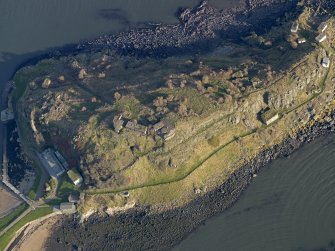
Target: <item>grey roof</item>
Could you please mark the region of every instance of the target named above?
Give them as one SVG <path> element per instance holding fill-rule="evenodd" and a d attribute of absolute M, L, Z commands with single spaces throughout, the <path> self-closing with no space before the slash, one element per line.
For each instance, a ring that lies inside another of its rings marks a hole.
<path fill-rule="evenodd" d="M 49 148 L 42 152 L 43 153 L 39 155 L 42 162 L 47 171 L 51 177 L 57 178 L 62 174 L 63 174 L 65 170 L 59 161 L 56 157 L 54 153 L 54 151 Z"/>
<path fill-rule="evenodd" d="M 76 203 L 80 201 L 79 195 L 75 194 L 74 195 L 73 193 L 68 196 L 68 201 L 71 203 Z"/>
<path fill-rule="evenodd" d="M 76 208 L 74 204 L 75 203 L 69 202 L 64 202 L 60 204 L 60 210 L 75 210 Z"/>
<path fill-rule="evenodd" d="M 67 162 L 63 156 L 57 151 L 55 151 L 55 155 L 60 162 L 66 170 L 67 168 L 68 170 L 68 166 L 69 166 Z"/>

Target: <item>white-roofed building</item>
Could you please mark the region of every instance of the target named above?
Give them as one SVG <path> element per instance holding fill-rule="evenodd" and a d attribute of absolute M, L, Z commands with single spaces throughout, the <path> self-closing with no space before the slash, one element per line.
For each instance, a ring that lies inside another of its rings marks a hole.
<path fill-rule="evenodd" d="M 322 33 L 326 30 L 328 26 L 326 22 L 322 22 L 319 26 L 318 28 L 318 32 Z"/>
<path fill-rule="evenodd" d="M 320 34 L 315 38 L 317 42 L 321 43 L 321 42 L 325 41 L 327 37 L 326 34 L 322 33 Z"/>
<path fill-rule="evenodd" d="M 329 68 L 330 64 L 330 59 L 328 57 L 324 57 L 322 60 L 322 66 L 326 68 Z"/>

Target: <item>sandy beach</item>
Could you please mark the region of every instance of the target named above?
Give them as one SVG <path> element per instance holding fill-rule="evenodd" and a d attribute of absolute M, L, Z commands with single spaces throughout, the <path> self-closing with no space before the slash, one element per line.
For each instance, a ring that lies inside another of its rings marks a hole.
<path fill-rule="evenodd" d="M 24 230 L 19 238 L 19 242 L 15 243 L 11 250 L 16 251 L 39 251 L 46 250 L 44 246 L 45 242 L 51 233 L 52 228 L 53 226 L 56 222 L 58 218 L 58 216 L 54 216 L 43 220 L 41 221 L 37 221 L 33 223 L 26 227 L 26 229 Z"/>

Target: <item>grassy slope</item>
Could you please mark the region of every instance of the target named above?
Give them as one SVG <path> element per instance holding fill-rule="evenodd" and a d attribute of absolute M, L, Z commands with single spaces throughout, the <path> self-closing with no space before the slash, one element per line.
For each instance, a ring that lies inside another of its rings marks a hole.
<path fill-rule="evenodd" d="M 28 205 L 25 203 L 19 206 L 12 212 L 8 215 L 0 219 L 0 232 L 4 229 L 20 215 L 28 208 Z"/>
<path fill-rule="evenodd" d="M 93 194 L 106 193 L 110 192 L 113 193 L 119 192 L 125 190 L 132 190 L 141 188 L 146 187 L 154 186 L 176 182 L 183 180 L 193 172 L 217 153 L 233 143 L 238 141 L 253 134 L 257 134 L 257 131 L 248 131 L 237 135 L 233 136 L 231 140 L 222 144 L 213 151 L 206 156 L 202 158 L 197 161 L 189 168 L 185 168 L 179 169 L 177 173 L 171 177 L 165 177 L 167 176 L 157 179 L 140 184 L 121 188 L 112 190 L 106 189 L 88 191 L 89 194 Z M 327 72 L 323 78 L 320 84 L 321 89 L 321 93 L 315 94 L 311 97 L 299 104 L 297 106 L 282 112 L 281 116 L 282 115 L 290 113 L 296 110 L 307 103 L 319 96 L 323 91 L 325 82 L 327 79 L 330 71 L 330 67 Z M 271 126 L 264 126 L 261 128 L 267 128 Z"/>
<path fill-rule="evenodd" d="M 4 249 L 12 239 L 15 236 L 16 232 L 26 224 L 32 221 L 47 215 L 53 212 L 53 209 L 49 207 L 42 207 L 40 208 L 35 209 L 37 210 L 32 211 L 29 213 L 19 221 L 8 231 L 3 235 L 0 238 L 0 250 L 4 250 Z"/>
<path fill-rule="evenodd" d="M 269 126 L 264 126 L 258 129 L 257 133 L 251 131 L 236 137 L 230 141 L 222 145 L 205 158 L 199 161 L 186 173 L 180 173 L 180 175 L 172 179 L 168 178 L 131 187 L 126 187 L 122 189 L 110 190 L 100 190 L 95 192 L 99 193 L 116 193 L 125 190 L 132 190 L 132 196 L 143 203 L 162 203 L 162 196 L 165 200 L 174 200 L 181 197 L 181 193 L 189 192 L 193 190 L 196 183 L 200 184 L 209 179 L 213 175 L 221 176 L 223 180 L 229 177 L 230 174 L 244 162 L 240 158 L 246 153 L 241 149 L 247 149 L 249 158 L 259 152 L 257 145 L 261 146 L 267 141 L 272 143 L 266 147 L 271 145 L 280 143 L 282 139 L 289 136 L 291 132 L 287 127 L 287 122 L 296 119 L 294 112 L 300 112 L 304 110 L 306 106 L 323 94 L 327 82 L 334 74 L 331 66 L 325 73 L 321 79 L 319 85 L 321 89 L 321 93 L 317 93 L 293 107 L 289 109 L 282 111 L 281 115 L 286 117 Z M 267 127 L 273 131 L 278 131 L 278 134 L 270 136 L 263 135 L 267 131 Z M 223 158 L 225 161 L 226 170 L 221 168 Z M 331 53 L 329 46 L 326 50 Z M 215 181 L 212 185 L 215 187 Z"/>

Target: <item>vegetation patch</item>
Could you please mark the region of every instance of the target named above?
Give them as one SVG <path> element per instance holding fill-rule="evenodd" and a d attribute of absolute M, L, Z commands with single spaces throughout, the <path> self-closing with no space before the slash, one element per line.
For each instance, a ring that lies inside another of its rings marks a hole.
<path fill-rule="evenodd" d="M 15 235 L 18 230 L 28 223 L 42 217 L 52 213 L 53 209 L 49 207 L 40 207 L 30 212 L 20 220 L 11 228 L 4 234 L 0 237 L 0 250 L 4 250 L 5 248 L 9 243 Z"/>
<path fill-rule="evenodd" d="M 8 215 L 0 219 L 0 233 L 3 230 L 11 223 L 29 207 L 28 204 L 24 203 L 22 204 L 16 208 Z"/>

